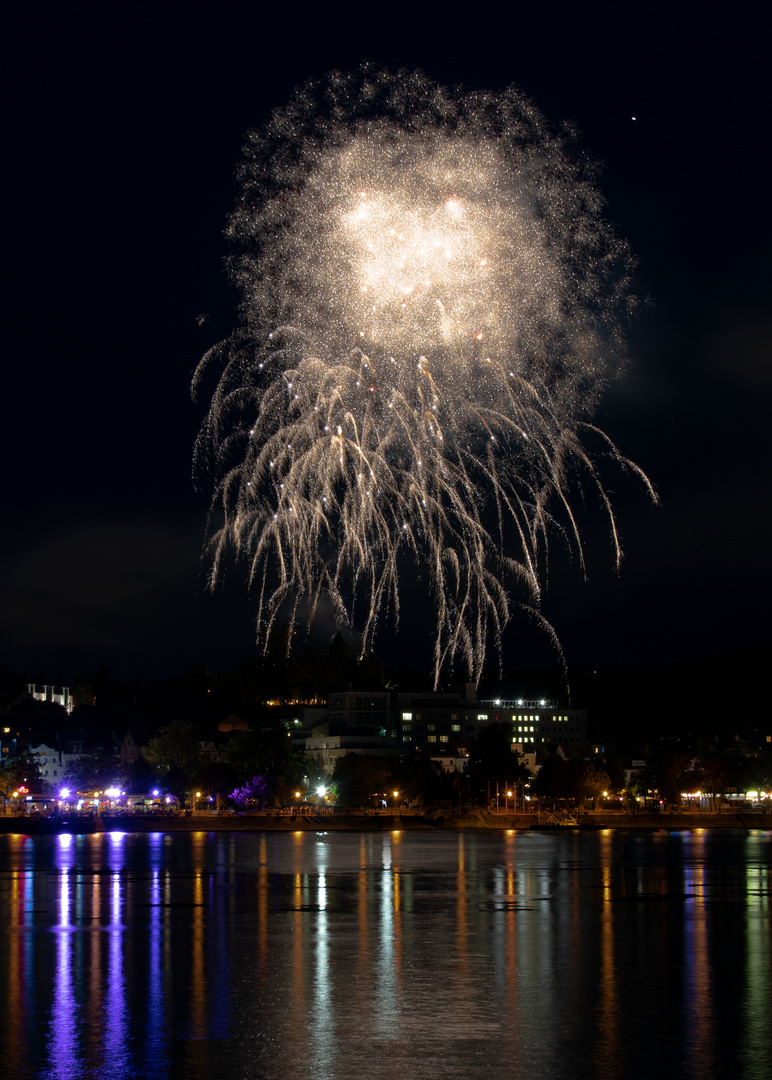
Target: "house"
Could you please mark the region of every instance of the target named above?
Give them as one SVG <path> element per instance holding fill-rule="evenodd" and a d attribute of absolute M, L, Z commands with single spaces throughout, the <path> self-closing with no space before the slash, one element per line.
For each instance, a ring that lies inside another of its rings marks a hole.
<path fill-rule="evenodd" d="M 48 746 L 44 742 L 37 746 L 29 748 L 29 755 L 37 765 L 41 782 L 46 785 L 54 786 L 62 782 L 65 772 L 65 766 L 62 751 Z"/>

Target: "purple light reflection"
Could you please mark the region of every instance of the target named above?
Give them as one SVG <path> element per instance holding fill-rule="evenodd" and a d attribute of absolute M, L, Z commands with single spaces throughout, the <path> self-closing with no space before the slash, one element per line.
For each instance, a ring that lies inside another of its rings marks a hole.
<path fill-rule="evenodd" d="M 164 1036 L 164 1001 L 167 988 L 164 983 L 164 977 L 162 965 L 162 947 L 163 931 L 161 921 L 163 911 L 161 877 L 159 869 L 155 868 L 152 872 L 150 895 L 150 916 L 148 954 L 149 977 L 147 983 L 148 1018 L 144 1043 L 145 1075 L 151 1075 L 157 1063 L 163 1056 Z"/>
<path fill-rule="evenodd" d="M 114 872 L 111 880 L 109 937 L 106 988 L 104 999 L 104 1034 L 103 1075 L 119 1080 L 136 1076 L 136 1068 L 128 1053 L 128 1030 L 123 948 L 125 928 L 122 921 L 123 898 L 120 873 Z M 123 839 L 124 834 L 117 834 Z"/>
<path fill-rule="evenodd" d="M 117 872 L 123 868 L 125 860 L 125 852 L 124 848 L 126 839 L 128 834 L 125 832 L 111 831 L 106 833 L 109 843 L 108 865 L 112 871 Z"/>
<path fill-rule="evenodd" d="M 49 1045 L 50 1049 L 50 1076 L 56 1080 L 69 1080 L 77 1074 L 81 1057 L 78 1041 L 78 1024 L 81 1012 L 74 992 L 73 979 L 73 959 L 72 952 L 75 938 L 70 918 L 70 909 L 72 901 L 69 868 L 60 865 L 59 902 L 59 920 L 56 927 L 57 935 L 54 991 L 51 1012 Z M 64 834 L 59 837 L 61 854 L 67 853 L 71 856 L 70 848 L 72 837 Z"/>

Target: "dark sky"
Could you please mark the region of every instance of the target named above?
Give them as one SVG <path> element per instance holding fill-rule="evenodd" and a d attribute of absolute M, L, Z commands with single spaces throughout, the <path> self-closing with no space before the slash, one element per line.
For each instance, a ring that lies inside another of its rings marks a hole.
<path fill-rule="evenodd" d="M 575 120 L 587 148 L 603 160 L 608 214 L 639 256 L 638 287 L 653 300 L 629 332 L 631 371 L 608 395 L 597 417 L 602 427 L 651 477 L 662 499 L 655 509 L 633 483 L 612 483 L 626 557 L 618 576 L 601 515 L 587 515 L 588 579 L 559 555 L 553 563 L 544 609 L 563 642 L 568 664 L 597 666 L 665 663 L 769 640 L 770 408 L 772 401 L 769 192 L 769 67 L 765 33 L 750 4 L 716 5 L 574 5 L 569 16 L 553 3 L 527 15 L 516 5 L 417 15 L 423 6 L 342 8 L 320 4 L 311 18 L 297 6 L 260 4 L 16 3 L 4 19 L 2 73 L 5 106 L 5 303 L 1 402 L 0 664 L 69 681 L 102 663 L 117 677 L 167 675 L 200 661 L 219 670 L 253 652 L 253 614 L 241 570 L 215 599 L 204 593 L 200 560 L 208 500 L 191 481 L 191 447 L 206 406 L 190 402 L 189 379 L 200 356 L 235 325 L 237 299 L 223 275 L 225 219 L 234 201 L 242 138 L 310 76 L 354 68 L 365 58 L 390 67 L 420 68 L 442 83 L 499 89 L 514 82 L 554 121 Z M 530 624 L 519 624 L 507 639 L 505 666 L 552 662 L 555 656 Z M 399 643 L 380 641 L 387 658 L 430 664 L 429 629 L 413 618 Z"/>

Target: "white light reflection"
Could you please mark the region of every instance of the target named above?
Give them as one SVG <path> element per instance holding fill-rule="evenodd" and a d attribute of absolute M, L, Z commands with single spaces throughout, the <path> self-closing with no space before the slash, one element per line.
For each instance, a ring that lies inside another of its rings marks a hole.
<path fill-rule="evenodd" d="M 332 1007 L 334 998 L 332 982 L 330 975 L 330 946 L 327 904 L 327 884 L 323 866 L 319 873 L 317 885 L 318 916 L 316 920 L 316 937 L 313 957 L 314 963 L 314 990 L 311 1010 L 312 1020 L 311 1031 L 317 1075 L 333 1075 L 330 1071 L 335 1057 L 336 1045 L 336 1014 Z M 326 852 L 321 857 L 326 864 Z M 320 854 L 318 845 L 316 854 Z"/>
<path fill-rule="evenodd" d="M 128 1055 L 125 983 L 123 968 L 123 945 L 125 928 L 122 921 L 123 898 L 120 873 L 114 872 L 111 878 L 109 940 L 106 993 L 104 1002 L 105 1028 L 104 1066 L 106 1075 L 112 1078 L 130 1077 L 136 1075 L 135 1065 Z M 109 834 L 119 849 L 125 834 Z"/>
<path fill-rule="evenodd" d="M 77 1038 L 80 1015 L 80 1009 L 76 1000 L 73 985 L 73 960 L 72 955 L 73 939 L 71 917 L 72 894 L 69 873 L 72 857 L 72 835 L 60 834 L 58 838 L 59 854 L 59 918 L 56 928 L 56 964 L 53 999 L 51 1009 L 48 1044 L 50 1048 L 49 1073 L 54 1080 L 68 1080 L 77 1075 L 79 1052 Z"/>
<path fill-rule="evenodd" d="M 391 833 L 382 837 L 382 872 L 380 876 L 380 912 L 378 946 L 375 967 L 375 986 L 376 1004 L 373 1020 L 380 1038 L 388 1038 L 392 1036 L 399 1019 L 400 1006 L 398 994 L 395 910 L 396 895 L 395 891 L 398 887 L 398 870 L 393 865 L 394 853 Z"/>

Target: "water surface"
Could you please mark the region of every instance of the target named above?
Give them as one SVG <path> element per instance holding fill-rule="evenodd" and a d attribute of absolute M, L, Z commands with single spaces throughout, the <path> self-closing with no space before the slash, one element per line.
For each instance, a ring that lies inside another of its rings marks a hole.
<path fill-rule="evenodd" d="M 535 1078 L 728 1077 L 768 1080 L 772 1073 L 769 832 L 720 831 L 642 833 L 245 833 L 107 834 L 49 837 L 0 836 L 0 979 L 4 980 L 0 1032 L 4 1075 L 39 1080 L 177 1078 L 192 1080 L 477 1077 L 531 1080 Z"/>

